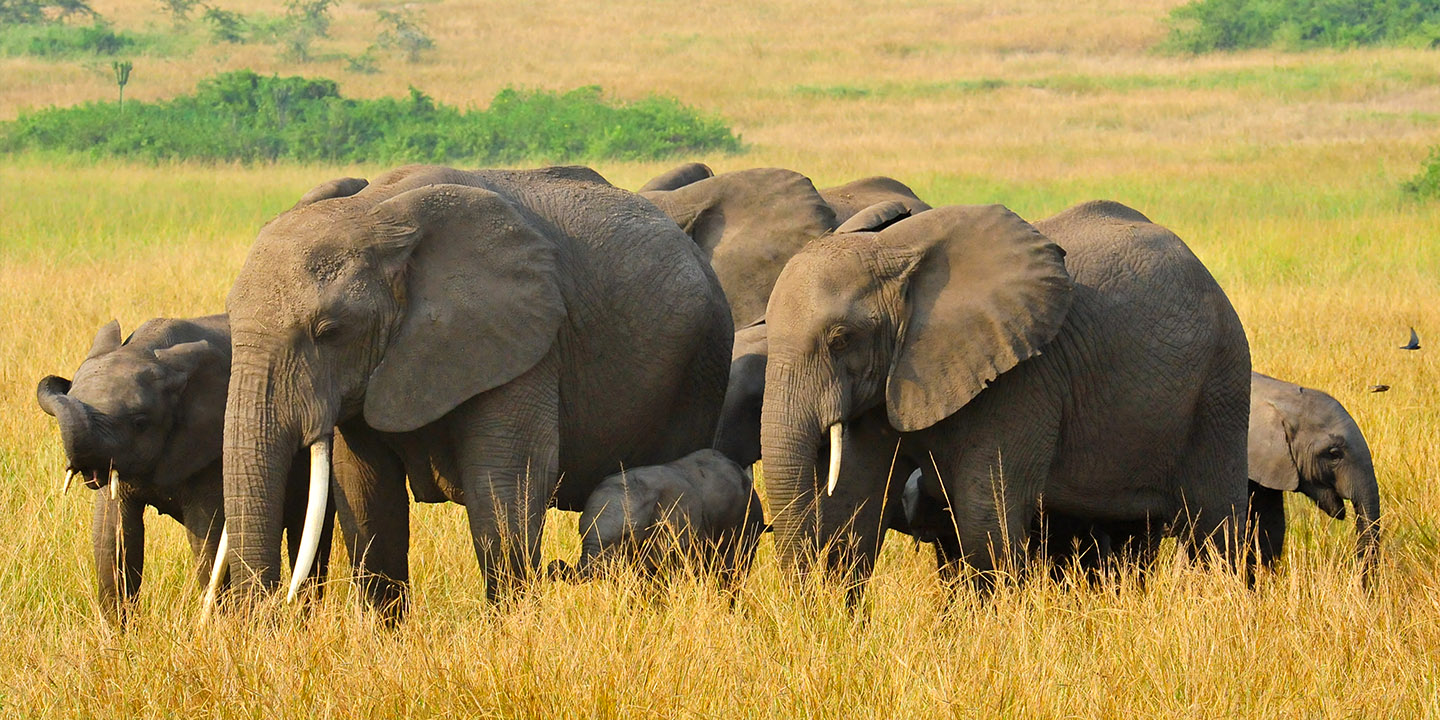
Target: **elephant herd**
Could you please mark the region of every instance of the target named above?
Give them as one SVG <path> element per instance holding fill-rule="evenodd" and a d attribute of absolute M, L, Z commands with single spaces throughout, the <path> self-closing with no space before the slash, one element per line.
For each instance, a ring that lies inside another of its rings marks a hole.
<path fill-rule="evenodd" d="M 830 572 L 859 593 L 890 529 L 933 544 L 942 577 L 970 576 L 983 590 L 1001 573 L 1038 563 L 1101 570 L 1121 561 L 1148 565 L 1162 536 L 1237 566 L 1278 559 L 1285 531 L 1283 491 L 1300 491 L 1337 519 L 1353 504 L 1360 556 L 1372 560 L 1379 541 L 1379 496 L 1366 439 L 1341 405 L 1324 393 L 1252 373 L 1246 335 L 1224 292 L 1180 238 L 1129 207 L 1092 201 L 1031 224 L 1000 205 L 931 207 L 900 182 L 878 176 L 823 190 L 788 169 L 751 169 L 717 175 L 691 162 L 628 193 L 586 167 L 472 171 L 408 165 L 368 181 L 349 177 L 320 184 L 261 229 L 219 316 L 148 320 L 123 341 L 118 323 L 103 326 L 73 380 L 49 375 L 38 386 L 39 405 L 58 420 L 67 462 L 65 488 L 76 476 L 95 491 L 93 537 L 101 609 L 120 622 L 142 579 L 146 505 L 184 524 L 208 599 L 261 596 L 280 585 L 282 541 L 291 562 L 290 597 L 325 575 L 336 518 L 363 598 L 390 620 L 408 608 L 410 501 L 462 503 L 489 599 L 508 597 L 537 575 L 546 508 L 582 511 L 580 563 L 551 562 L 552 577 L 582 579 L 621 559 L 652 573 L 694 559 L 731 581 L 747 569 L 763 532 L 773 529 L 778 559 L 787 570 Z M 748 468 L 762 458 L 767 503 L 761 503 Z"/>

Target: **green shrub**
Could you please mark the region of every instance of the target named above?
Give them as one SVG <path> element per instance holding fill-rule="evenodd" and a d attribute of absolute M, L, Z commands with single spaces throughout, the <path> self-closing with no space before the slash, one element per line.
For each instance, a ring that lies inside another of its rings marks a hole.
<path fill-rule="evenodd" d="M 1424 163 L 1420 172 L 1414 177 L 1404 183 L 1402 187 L 1406 191 L 1421 198 L 1428 199 L 1440 198 L 1440 146 L 1435 146 Z"/>
<path fill-rule="evenodd" d="M 1432 47 L 1440 45 L 1440 0 L 1194 0 L 1171 12 L 1171 33 L 1162 47 L 1172 50 L 1192 53 L 1270 47 L 1293 49 L 1324 47 L 1344 48 L 1362 45 L 1410 45 Z"/>
<path fill-rule="evenodd" d="M 0 27 L 0 55 L 13 56 L 25 55 L 52 58 L 98 55 L 110 56 L 122 52 L 142 51 L 156 46 L 155 38 L 149 35 L 117 31 L 106 23 L 98 21 L 92 25 L 36 24 L 15 25 Z"/>
<path fill-rule="evenodd" d="M 422 53 L 435 47 L 434 40 L 425 30 L 420 18 L 413 11 L 401 9 L 397 11 L 377 10 L 378 20 L 384 29 L 377 38 L 376 47 L 399 50 L 408 62 L 418 62 Z"/>
<path fill-rule="evenodd" d="M 597 86 L 561 93 L 507 89 L 498 94 L 488 109 L 466 111 L 439 104 L 413 87 L 408 97 L 359 100 L 342 97 L 334 80 L 296 77 L 263 77 L 248 70 L 218 75 L 201 82 L 194 94 L 156 103 L 130 102 L 121 116 L 115 103 L 95 102 L 68 108 L 51 108 L 22 114 L 17 120 L 0 125 L 0 151 L 47 150 L 150 160 L 190 159 L 251 162 L 281 160 L 335 163 L 443 162 L 469 165 L 605 159 L 657 159 L 679 154 L 740 150 L 740 140 L 718 119 L 704 116 L 672 99 L 652 97 L 632 103 L 607 102 Z"/>

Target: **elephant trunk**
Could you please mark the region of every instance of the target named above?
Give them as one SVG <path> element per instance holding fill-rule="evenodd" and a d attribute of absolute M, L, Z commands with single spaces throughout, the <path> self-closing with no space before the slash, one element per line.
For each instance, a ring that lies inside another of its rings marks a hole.
<path fill-rule="evenodd" d="M 1337 479 L 1337 490 L 1353 504 L 1356 517 L 1356 544 L 1357 556 L 1361 559 L 1367 578 L 1377 558 L 1380 540 L 1380 508 L 1378 487 L 1373 466 L 1368 456 L 1343 471 Z"/>
<path fill-rule="evenodd" d="M 817 460 L 819 456 L 821 427 L 801 401 L 797 387 L 789 373 L 776 372 L 773 366 L 767 380 L 761 430 L 763 471 L 778 553 L 783 565 L 800 572 L 819 554 L 821 541 L 819 522 Z"/>
<path fill-rule="evenodd" d="M 237 355 L 232 373 L 225 417 L 223 462 L 226 528 L 229 537 L 231 586 L 253 593 L 272 590 L 279 582 L 280 550 L 286 482 L 292 458 L 299 445 L 299 436 L 293 424 L 286 422 L 275 402 L 276 381 L 267 369 L 242 360 Z"/>

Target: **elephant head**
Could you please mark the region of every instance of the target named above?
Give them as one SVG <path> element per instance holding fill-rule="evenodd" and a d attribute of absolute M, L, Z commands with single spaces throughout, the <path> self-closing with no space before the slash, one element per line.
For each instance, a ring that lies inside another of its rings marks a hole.
<path fill-rule="evenodd" d="M 218 341 L 200 339 L 187 342 L 166 342 L 171 320 L 153 320 L 141 326 L 130 340 L 122 343 L 119 322 L 112 321 L 99 330 L 73 381 L 52 375 L 41 380 L 36 391 L 40 407 L 58 420 L 67 460 L 66 485 L 72 474 L 78 474 L 89 488 L 100 489 L 116 478 L 128 484 L 169 490 L 219 457 L 223 400 L 228 375 L 229 346 Z"/>
<path fill-rule="evenodd" d="M 892 178 L 881 176 L 873 176 L 837 186 L 820 189 L 818 192 L 835 213 L 837 222 L 843 225 L 862 210 L 883 203 L 891 202 L 898 203 L 907 215 L 913 215 L 932 209 L 906 185 Z"/>
<path fill-rule="evenodd" d="M 768 496 L 781 559 L 792 566 L 831 543 L 874 493 L 875 478 L 859 476 L 870 471 L 888 472 L 892 456 L 859 461 L 860 468 L 845 470 L 855 456 L 845 439 L 850 431 L 905 433 L 929 428 L 957 411 L 994 379 L 1035 353 L 1056 335 L 1069 309 L 1073 292 L 1061 249 L 1012 212 L 998 205 L 940 208 L 904 219 L 878 232 L 837 235 L 810 244 L 787 264 L 778 280 L 766 313 L 769 341 L 761 436 Z M 818 478 L 816 460 L 827 436 L 830 444 L 828 475 Z M 873 529 L 859 541 L 876 543 Z"/>
<path fill-rule="evenodd" d="M 1248 446 L 1250 480 L 1272 490 L 1301 492 L 1335 520 L 1346 517 L 1345 499 L 1353 504 L 1356 516 L 1357 552 L 1364 560 L 1372 560 L 1380 539 L 1378 486 L 1370 450 L 1357 423 L 1337 400 L 1323 392 L 1278 380 L 1259 373 L 1252 373 L 1251 411 Z"/>
<path fill-rule="evenodd" d="M 534 227 L 531 216 L 494 192 L 474 186 L 470 173 L 418 166 L 395 170 L 368 186 L 363 181 L 341 180 L 320 186 L 261 230 L 227 299 L 235 352 L 224 428 L 224 472 L 232 576 L 240 587 L 268 589 L 278 582 L 281 515 L 288 466 L 297 449 L 312 447 L 311 509 L 324 506 L 330 437 L 336 424 L 358 417 L 375 430 L 403 433 L 430 424 L 471 397 L 509 381 L 534 366 L 550 350 L 565 314 L 557 277 L 557 247 Z M 305 569 L 319 512 L 309 513 L 292 593 Z"/>

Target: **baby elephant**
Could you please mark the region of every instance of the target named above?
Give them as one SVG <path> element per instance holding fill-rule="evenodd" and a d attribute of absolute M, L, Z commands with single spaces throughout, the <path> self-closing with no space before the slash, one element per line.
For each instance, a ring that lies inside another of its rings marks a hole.
<path fill-rule="evenodd" d="M 642 572 L 650 576 L 689 561 L 718 574 L 727 588 L 750 566 L 760 534 L 768 530 L 763 518 L 761 504 L 750 479 L 740 466 L 714 449 L 703 449 L 668 464 L 630 469 L 606 478 L 590 495 L 580 519 L 582 546 L 578 567 L 573 571 L 559 559 L 550 565 L 551 576 L 592 578 L 609 558 L 621 558 L 636 563 Z"/>
<path fill-rule="evenodd" d="M 1352 417 L 1338 401 L 1324 392 L 1286 382 L 1258 373 L 1252 373 L 1251 416 L 1248 441 L 1251 513 L 1251 525 L 1263 564 L 1270 565 L 1282 552 L 1286 524 L 1283 497 L 1285 491 L 1299 492 L 1310 498 L 1323 511 L 1337 520 L 1346 517 L 1345 499 L 1354 506 L 1358 553 L 1368 573 L 1379 545 L 1379 495 L 1374 466 L 1366 439 Z"/>
<path fill-rule="evenodd" d="M 92 536 L 100 605 L 108 620 L 123 624 L 126 604 L 140 589 L 144 558 L 144 508 L 150 506 L 184 524 L 196 562 L 196 575 L 202 587 L 208 582 L 224 522 L 221 462 L 223 420 L 230 376 L 231 346 L 227 316 L 216 315 L 192 319 L 153 319 L 143 324 L 123 343 L 118 321 L 102 326 L 73 380 L 51 375 L 40 381 L 36 392 L 41 408 L 58 420 L 67 461 L 63 490 L 76 475 L 95 492 Z M 293 558 L 304 513 L 308 457 L 300 454 L 292 464 L 290 488 L 294 491 L 286 505 L 286 522 Z M 328 561 L 332 523 L 326 519 L 317 574 Z"/>

